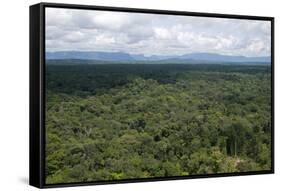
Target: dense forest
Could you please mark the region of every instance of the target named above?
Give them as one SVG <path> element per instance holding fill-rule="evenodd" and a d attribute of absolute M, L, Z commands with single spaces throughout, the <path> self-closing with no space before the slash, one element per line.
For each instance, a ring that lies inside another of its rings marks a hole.
<path fill-rule="evenodd" d="M 65 63 L 61 65 L 47 63 L 46 68 L 46 174 L 46 184 L 143 178 L 236 172 L 267 170 L 271 169 L 271 66 L 262 65 L 190 64 L 90 64 L 69 64 Z"/>

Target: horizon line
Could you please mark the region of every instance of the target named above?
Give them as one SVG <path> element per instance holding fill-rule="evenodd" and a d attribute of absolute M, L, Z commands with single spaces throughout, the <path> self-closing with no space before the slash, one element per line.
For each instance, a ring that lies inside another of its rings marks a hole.
<path fill-rule="evenodd" d="M 157 56 L 162 56 L 166 57 L 175 56 L 182 56 L 192 54 L 210 54 L 224 56 L 240 57 L 251 58 L 258 58 L 267 57 L 271 57 L 271 55 L 259 56 L 253 56 L 235 55 L 221 53 L 207 52 L 193 52 L 177 55 L 173 54 L 175 55 L 170 54 L 170 55 L 152 54 L 148 56 L 142 53 L 132 53 L 121 51 L 109 51 L 91 50 L 84 50 L 86 51 L 80 50 L 59 50 L 57 51 L 45 51 L 45 53 L 49 53 L 66 52 L 88 52 L 88 53 L 92 52 L 109 53 L 122 53 L 132 55 L 141 55 L 148 58 L 148 57 Z"/>

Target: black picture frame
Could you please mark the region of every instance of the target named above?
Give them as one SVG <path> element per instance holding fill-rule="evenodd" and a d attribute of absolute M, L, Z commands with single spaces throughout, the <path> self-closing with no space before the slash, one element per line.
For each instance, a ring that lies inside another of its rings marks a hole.
<path fill-rule="evenodd" d="M 47 188 L 73 186 L 98 185 L 103 184 L 126 183 L 138 182 L 157 181 L 202 178 L 236 176 L 248 175 L 269 174 L 274 173 L 274 17 L 267 17 L 243 15 L 192 12 L 163 10 L 143 9 L 116 7 L 95 6 L 85 5 L 47 3 L 40 3 L 35 5 L 30 6 L 30 86 L 30 122 L 29 159 L 29 184 L 39 188 Z M 271 23 L 271 102 L 271 121 L 272 125 L 271 134 L 271 160 L 272 164 L 270 170 L 248 172 L 226 173 L 199 175 L 194 175 L 171 177 L 137 179 L 107 181 L 85 182 L 70 183 L 52 184 L 45 184 L 45 128 L 44 124 L 45 116 L 45 8 L 49 7 L 70 9 L 93 10 L 113 11 L 137 13 L 148 13 L 170 15 L 195 16 L 205 17 L 239 19 L 255 20 L 270 21 Z"/>

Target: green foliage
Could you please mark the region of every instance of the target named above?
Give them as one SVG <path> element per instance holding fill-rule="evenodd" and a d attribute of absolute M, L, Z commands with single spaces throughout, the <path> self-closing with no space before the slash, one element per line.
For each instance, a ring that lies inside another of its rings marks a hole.
<path fill-rule="evenodd" d="M 170 176 L 185 176 L 195 174 L 206 174 L 266 170 L 271 168 L 271 120 L 270 67 L 266 66 L 189 65 L 166 64 L 168 65 L 148 64 L 129 65 L 123 64 L 107 65 L 83 65 L 61 66 L 47 65 L 46 146 L 46 183 L 50 184 L 55 183 L 142 178 Z"/>

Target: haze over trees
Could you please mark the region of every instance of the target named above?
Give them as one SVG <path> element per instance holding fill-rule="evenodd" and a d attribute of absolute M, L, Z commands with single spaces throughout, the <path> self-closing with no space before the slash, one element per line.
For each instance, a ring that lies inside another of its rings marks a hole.
<path fill-rule="evenodd" d="M 270 170 L 271 166 L 271 71 L 270 65 L 182 64 L 124 64 L 120 63 L 108 64 L 73 64 L 66 60 L 59 63 L 47 64 L 46 69 L 46 184 L 127 179 L 205 174 Z"/>

